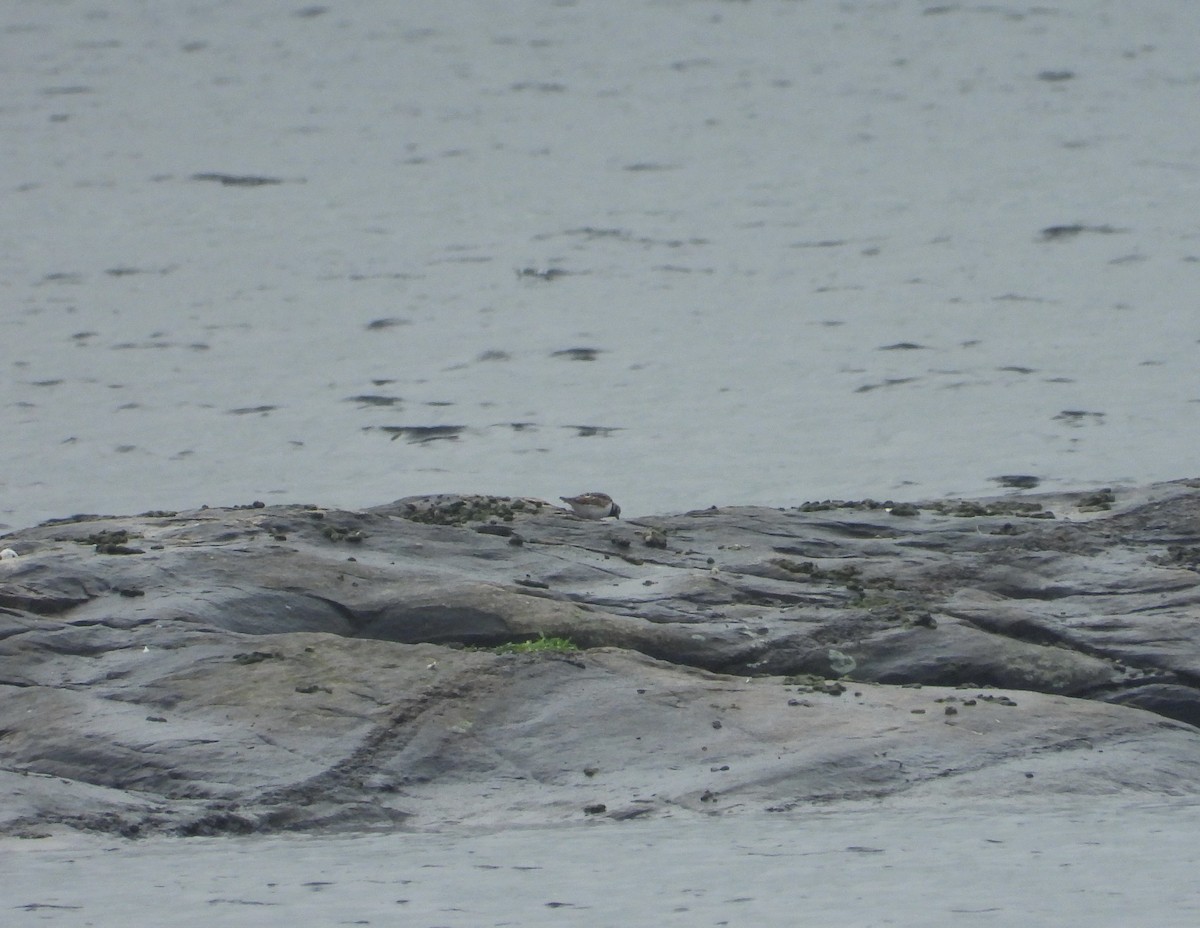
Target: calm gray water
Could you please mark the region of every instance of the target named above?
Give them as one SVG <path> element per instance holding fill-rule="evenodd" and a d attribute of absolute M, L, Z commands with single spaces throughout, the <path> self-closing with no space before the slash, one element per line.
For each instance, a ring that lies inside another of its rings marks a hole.
<path fill-rule="evenodd" d="M 738 503 L 785 505 L 823 497 L 916 498 L 995 491 L 1000 475 L 1032 475 L 1054 490 L 1193 474 L 1199 317 L 1191 309 L 1200 263 L 1194 196 L 1200 183 L 1200 139 L 1193 119 L 1197 7 L 1168 0 L 1078 0 L 1049 7 L 692 0 L 414 4 L 145 3 L 17 0 L 0 12 L 0 184 L 6 203 L 0 222 L 0 522 L 15 527 L 76 512 L 120 512 L 266 501 L 365 506 L 416 493 L 464 490 L 544 497 L 605 489 L 632 515 Z"/>
<path fill-rule="evenodd" d="M 403 834 L 316 838 L 146 840 L 132 843 L 58 838 L 0 842 L 7 925 L 118 928 L 133 924 L 189 926 L 403 925 L 458 928 L 584 925 L 661 926 L 841 924 L 938 928 L 973 926 L 1193 926 L 1200 917 L 1200 893 L 1194 876 L 1200 859 L 1195 837 L 1200 815 L 1195 805 L 1105 799 L 1086 804 L 1062 802 L 1018 807 L 978 804 L 928 808 L 900 802 L 870 810 L 811 811 L 782 817 L 745 816 L 706 821 L 670 820 L 472 835 Z"/>

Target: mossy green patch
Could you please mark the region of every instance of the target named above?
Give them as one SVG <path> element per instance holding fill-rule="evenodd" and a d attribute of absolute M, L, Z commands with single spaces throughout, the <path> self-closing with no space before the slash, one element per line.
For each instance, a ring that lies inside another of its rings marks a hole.
<path fill-rule="evenodd" d="M 440 525 L 462 525 L 468 522 L 498 520 L 509 523 L 516 515 L 534 513 L 549 505 L 540 501 L 515 498 L 486 496 L 458 497 L 450 500 L 433 500 L 419 504 L 408 503 L 403 517 L 416 522 Z"/>
<path fill-rule="evenodd" d="M 509 653 L 563 652 L 577 651 L 581 649 L 571 640 L 563 637 L 548 637 L 542 633 L 538 639 L 520 642 L 509 642 L 491 649 L 496 653 L 504 654 Z"/>

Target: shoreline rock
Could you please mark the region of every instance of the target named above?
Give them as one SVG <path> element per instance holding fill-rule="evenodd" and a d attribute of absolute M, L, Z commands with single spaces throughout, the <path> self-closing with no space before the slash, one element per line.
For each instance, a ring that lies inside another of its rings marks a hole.
<path fill-rule="evenodd" d="M 795 808 L 806 803 L 920 792 L 1021 795 L 1029 791 L 1200 793 L 1199 481 L 1112 491 L 909 504 L 823 503 L 794 509 L 728 508 L 610 523 L 584 522 L 538 500 L 446 496 L 413 498 L 353 513 L 310 506 L 261 506 L 60 520 L 0 537 L 19 557 L 0 560 L 0 780 L 0 832 L 17 833 L 51 824 L 126 834 L 202 834 L 393 827 L 425 829 Z M 485 648 L 543 637 L 570 639 L 580 650 L 501 655 Z"/>

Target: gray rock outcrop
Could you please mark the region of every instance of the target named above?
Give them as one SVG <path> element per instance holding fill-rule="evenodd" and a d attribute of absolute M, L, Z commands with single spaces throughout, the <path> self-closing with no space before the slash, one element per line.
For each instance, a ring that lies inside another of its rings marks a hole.
<path fill-rule="evenodd" d="M 55 521 L 0 538 L 19 556 L 0 561 L 0 829 L 18 833 L 55 824 L 133 834 L 166 831 L 185 834 L 394 826 L 421 828 L 789 808 L 812 801 L 908 794 L 1075 792 L 1195 793 L 1200 786 L 1199 484 L 1183 481 L 1136 489 L 908 505 L 828 502 L 790 510 L 731 508 L 617 522 L 584 522 L 538 500 L 428 496 L 352 513 L 309 506 L 260 506 Z M 575 647 L 502 654 L 497 645 L 567 638 Z"/>

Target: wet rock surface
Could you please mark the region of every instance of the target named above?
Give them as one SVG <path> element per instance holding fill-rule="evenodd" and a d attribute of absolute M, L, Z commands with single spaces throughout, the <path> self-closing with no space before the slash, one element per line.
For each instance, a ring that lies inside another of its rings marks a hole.
<path fill-rule="evenodd" d="M 309 506 L 266 506 L 63 520 L 0 537 L 17 556 L 0 560 L 0 829 L 17 834 L 54 824 L 127 834 L 448 827 L 789 809 L 812 802 L 897 794 L 1196 793 L 1200 787 L 1199 481 L 1111 491 L 908 504 L 823 502 L 796 509 L 729 508 L 623 521 L 585 522 L 541 501 L 487 497 L 422 497 L 352 513 Z M 578 649 L 497 654 L 493 647 L 544 637 L 569 639 Z"/>

